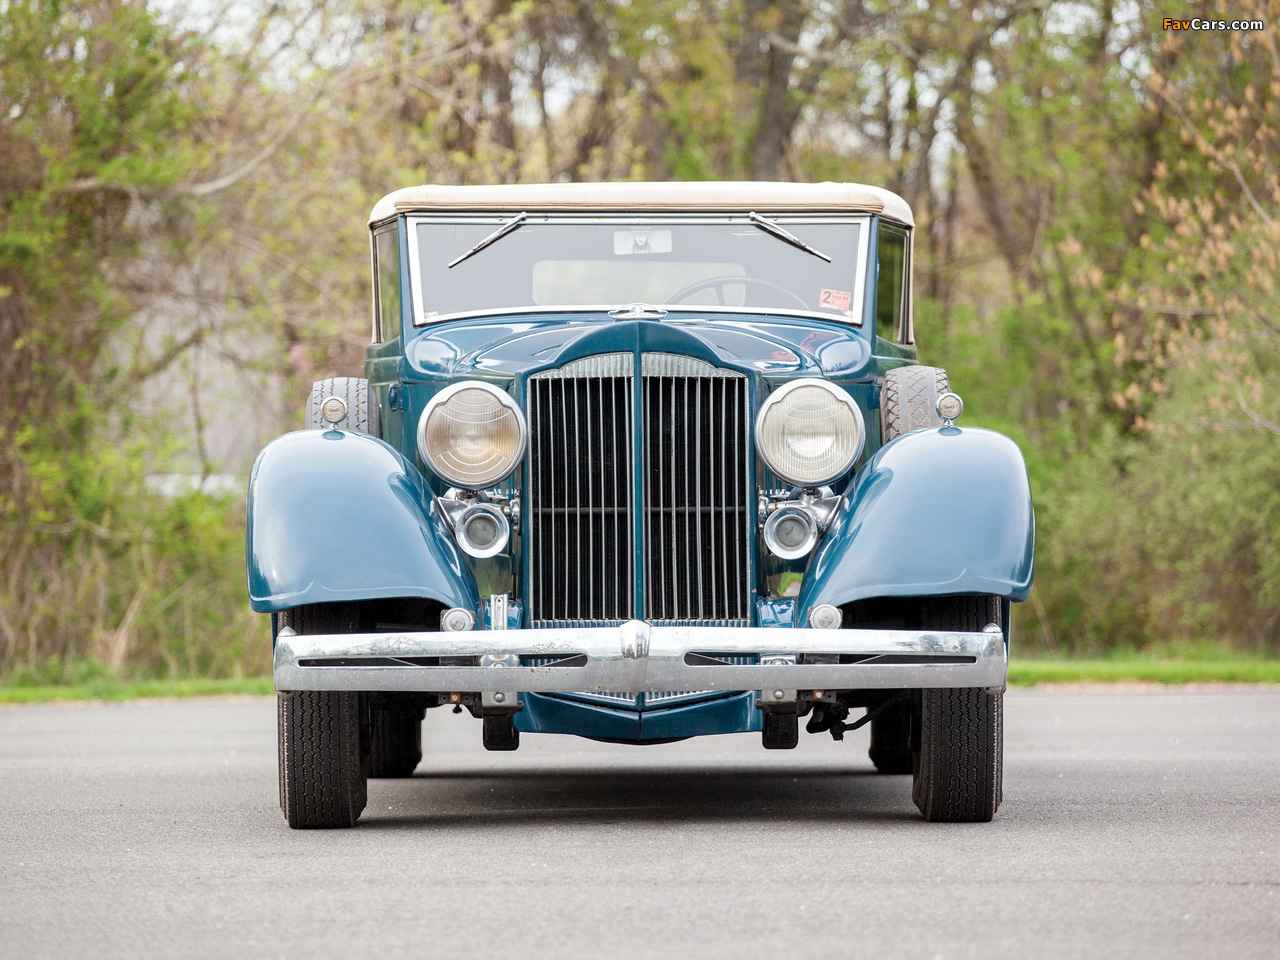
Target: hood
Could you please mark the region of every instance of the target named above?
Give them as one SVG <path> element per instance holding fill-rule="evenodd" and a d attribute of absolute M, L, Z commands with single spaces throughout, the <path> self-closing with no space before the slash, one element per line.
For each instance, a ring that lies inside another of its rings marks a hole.
<path fill-rule="evenodd" d="M 869 375 L 871 354 L 869 341 L 858 329 L 833 322 L 794 317 L 671 313 L 660 319 L 616 320 L 600 312 L 573 314 L 526 314 L 448 322 L 424 329 L 406 345 L 407 380 L 434 381 L 476 376 L 500 379 L 526 375 L 600 353 L 619 352 L 665 352 L 696 357 L 714 365 L 772 377 L 816 376 L 849 382 Z"/>

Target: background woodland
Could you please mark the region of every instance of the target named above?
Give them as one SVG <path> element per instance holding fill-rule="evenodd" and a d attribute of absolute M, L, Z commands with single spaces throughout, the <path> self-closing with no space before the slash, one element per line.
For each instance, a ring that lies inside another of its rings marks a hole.
<path fill-rule="evenodd" d="M 946 367 L 967 404 L 966 421 L 1009 432 L 1028 456 L 1039 519 L 1038 587 L 1019 613 L 1015 643 L 1022 653 L 1083 654 L 1122 648 L 1280 650 L 1280 0 L 1193 4 L 1188 17 L 1265 20 L 1261 32 L 1163 30 L 1166 11 L 1149 2 L 774 0 L 313 0 L 172 2 L 0 0 L 0 678 L 62 681 L 92 675 L 229 675 L 267 671 L 266 621 L 247 612 L 243 566 L 243 496 L 199 479 L 247 473 L 253 452 L 273 434 L 298 426 L 311 379 L 359 371 L 368 325 L 366 212 L 385 191 L 408 184 L 641 179 L 857 180 L 899 191 L 917 211 L 918 336 L 925 361 Z M 155 478 L 174 475 L 188 487 L 158 492 Z"/>

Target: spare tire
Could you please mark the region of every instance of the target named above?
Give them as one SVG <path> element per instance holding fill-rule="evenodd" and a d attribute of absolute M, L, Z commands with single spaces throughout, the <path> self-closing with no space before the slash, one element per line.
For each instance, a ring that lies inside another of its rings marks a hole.
<path fill-rule="evenodd" d="M 313 384 L 308 403 L 308 427 L 318 429 L 336 428 L 380 436 L 380 411 L 367 379 L 340 377 L 318 381 Z M 347 412 L 346 419 L 332 424 L 324 419 L 321 412 L 323 402 L 330 397 L 338 397 L 346 404 Z"/>

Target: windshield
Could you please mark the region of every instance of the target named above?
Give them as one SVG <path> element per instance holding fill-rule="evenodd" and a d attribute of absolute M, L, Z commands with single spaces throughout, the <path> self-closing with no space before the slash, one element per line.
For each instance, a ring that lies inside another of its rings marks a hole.
<path fill-rule="evenodd" d="M 859 279 L 865 221 L 807 216 L 755 216 L 744 213 L 711 217 L 554 217 L 546 214 L 414 219 L 411 237 L 417 322 L 428 322 L 440 316 L 464 312 L 562 306 L 620 306 L 638 303 L 669 307 L 752 309 L 816 312 L 858 322 L 862 291 Z"/>

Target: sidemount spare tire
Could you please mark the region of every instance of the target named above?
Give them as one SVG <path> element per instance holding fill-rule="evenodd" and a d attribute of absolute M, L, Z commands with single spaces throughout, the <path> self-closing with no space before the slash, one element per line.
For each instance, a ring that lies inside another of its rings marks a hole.
<path fill-rule="evenodd" d="M 885 375 L 882 385 L 880 403 L 881 435 L 883 443 L 915 430 L 941 426 L 943 422 L 937 411 L 937 399 L 950 391 L 945 370 L 930 366 L 911 365 L 891 369 Z"/>
<path fill-rule="evenodd" d="M 315 382 L 312 387 L 308 403 L 308 427 L 315 429 L 338 428 L 380 437 L 380 411 L 367 379 L 359 378 L 338 377 Z M 347 411 L 346 419 L 333 424 L 324 419 L 321 413 L 323 402 L 330 397 L 337 397 L 345 403 Z"/>

